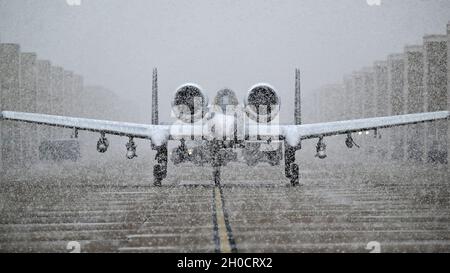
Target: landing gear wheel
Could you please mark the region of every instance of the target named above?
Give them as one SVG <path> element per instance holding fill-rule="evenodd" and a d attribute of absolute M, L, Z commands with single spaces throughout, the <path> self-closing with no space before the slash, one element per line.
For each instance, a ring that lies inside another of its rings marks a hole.
<path fill-rule="evenodd" d="M 156 152 L 155 159 L 157 163 L 155 164 L 153 168 L 154 184 L 156 186 L 161 186 L 161 182 L 167 175 L 167 160 L 168 162 L 167 144 L 163 144 L 165 145 L 157 146 L 152 146 L 152 149 L 157 151 Z"/>
<path fill-rule="evenodd" d="M 220 167 L 215 167 L 213 173 L 214 180 L 215 186 L 220 186 Z"/>
<path fill-rule="evenodd" d="M 153 171 L 154 179 L 154 186 L 160 187 L 162 185 L 162 181 L 165 176 L 165 174 L 163 168 L 160 164 L 156 164 L 154 167 Z"/>
<path fill-rule="evenodd" d="M 291 177 L 290 176 L 291 182 L 291 186 L 296 187 L 294 186 L 299 186 L 299 166 L 297 164 L 293 163 L 291 165 L 291 173 L 290 171 Z"/>
<path fill-rule="evenodd" d="M 295 164 L 295 152 L 296 152 L 295 148 L 292 147 L 285 143 L 285 176 L 288 178 L 292 178 L 292 164 Z"/>
<path fill-rule="evenodd" d="M 162 185 L 162 180 L 157 178 L 155 178 L 154 181 L 154 186 L 157 187 L 161 187 Z"/>

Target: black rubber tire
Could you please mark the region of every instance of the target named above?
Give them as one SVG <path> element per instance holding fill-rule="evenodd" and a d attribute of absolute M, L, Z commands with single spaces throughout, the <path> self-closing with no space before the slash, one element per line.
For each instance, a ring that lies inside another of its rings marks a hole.
<path fill-rule="evenodd" d="M 163 171 L 163 167 L 159 164 L 155 164 L 157 165 L 154 165 L 153 173 L 154 179 L 154 185 L 157 186 L 161 186 L 162 182 L 162 180 L 165 176 L 164 172 Z"/>
<path fill-rule="evenodd" d="M 299 166 L 297 164 L 293 163 L 291 165 L 291 186 L 293 186 L 294 187 L 299 185 Z"/>
<path fill-rule="evenodd" d="M 161 187 L 162 185 L 162 180 L 157 178 L 155 178 L 154 181 L 154 183 L 153 183 L 155 187 Z"/>
<path fill-rule="evenodd" d="M 220 186 L 220 170 L 219 168 L 215 168 L 213 172 L 213 177 L 215 185 L 216 186 Z"/>

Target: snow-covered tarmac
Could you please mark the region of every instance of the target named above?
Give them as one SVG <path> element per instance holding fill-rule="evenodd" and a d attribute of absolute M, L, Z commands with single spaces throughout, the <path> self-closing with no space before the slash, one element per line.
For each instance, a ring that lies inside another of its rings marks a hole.
<path fill-rule="evenodd" d="M 69 252 L 66 245 L 73 240 L 79 243 L 81 252 L 311 252 L 370 252 L 366 248 L 370 241 L 380 245 L 380 252 L 450 252 L 450 177 L 448 168 L 422 164 L 412 165 L 388 162 L 370 165 L 316 161 L 306 164 L 302 163 L 301 187 L 292 188 L 282 174 L 282 167 L 263 165 L 251 168 L 238 163 L 231 164 L 223 169 L 222 188 L 215 188 L 211 181 L 211 169 L 207 167 L 184 166 L 171 168 L 161 188 L 152 187 L 150 163 L 113 162 L 96 164 L 66 163 L 56 166 L 43 166 L 18 173 L 9 173 L 1 176 L 0 204 L 0 252 Z"/>

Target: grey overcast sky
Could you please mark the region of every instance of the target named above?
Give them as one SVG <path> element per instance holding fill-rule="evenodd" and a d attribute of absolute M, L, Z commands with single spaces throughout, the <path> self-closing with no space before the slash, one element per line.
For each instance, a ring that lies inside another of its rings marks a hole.
<path fill-rule="evenodd" d="M 371 64 L 376 60 L 384 60 L 388 54 L 401 52 L 405 44 L 420 44 L 424 34 L 443 34 L 450 19 L 450 0 L 382 0 L 381 6 L 369 6 L 365 0 L 200 0 L 147 0 L 82 0 L 81 6 L 69 6 L 65 0 L 0 0 L 0 38 L 2 42 L 20 43 L 22 50 L 36 52 L 41 59 L 49 59 L 55 64 L 83 75 L 87 84 L 98 84 L 109 88 L 121 96 L 128 96 L 136 102 L 136 109 L 147 109 L 150 104 L 151 73 L 154 66 L 158 66 L 163 110 L 168 108 L 175 88 L 185 82 L 196 82 L 204 88 L 210 97 L 220 88 L 227 86 L 235 90 L 241 99 L 250 86 L 258 82 L 269 82 L 279 90 L 284 106 L 282 116 L 291 116 L 293 100 L 294 68 L 300 67 L 303 74 L 303 90 L 308 95 L 316 88 L 324 84 L 340 82 L 344 74 Z M 162 119 L 168 119 L 170 111 L 162 111 Z"/>

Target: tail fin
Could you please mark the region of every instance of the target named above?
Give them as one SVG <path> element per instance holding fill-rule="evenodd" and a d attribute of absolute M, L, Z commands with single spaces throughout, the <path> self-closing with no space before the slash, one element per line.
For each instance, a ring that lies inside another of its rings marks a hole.
<path fill-rule="evenodd" d="M 159 123 L 158 101 L 158 83 L 157 72 L 157 68 L 154 68 L 153 70 L 152 85 L 152 112 L 151 123 L 154 125 L 158 125 Z"/>
<path fill-rule="evenodd" d="M 301 88 L 300 73 L 300 69 L 296 68 L 295 71 L 295 103 L 294 116 L 294 120 L 296 125 L 300 125 L 302 124 L 301 111 Z"/>

